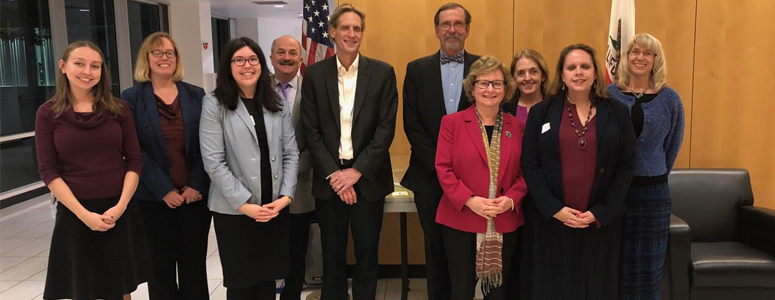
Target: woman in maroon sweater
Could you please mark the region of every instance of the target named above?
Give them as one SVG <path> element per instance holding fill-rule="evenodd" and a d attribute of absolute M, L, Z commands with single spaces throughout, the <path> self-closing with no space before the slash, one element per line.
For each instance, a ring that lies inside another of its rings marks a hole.
<path fill-rule="evenodd" d="M 39 108 L 36 117 L 36 144 L 40 176 L 58 201 L 44 294 L 44 299 L 84 299 L 128 299 L 139 284 L 145 281 L 149 262 L 139 212 L 131 198 L 138 184 L 142 162 L 133 120 L 128 108 L 111 95 L 109 77 L 100 48 L 88 41 L 79 41 L 68 45 L 59 64 L 60 70 L 56 94 Z"/>

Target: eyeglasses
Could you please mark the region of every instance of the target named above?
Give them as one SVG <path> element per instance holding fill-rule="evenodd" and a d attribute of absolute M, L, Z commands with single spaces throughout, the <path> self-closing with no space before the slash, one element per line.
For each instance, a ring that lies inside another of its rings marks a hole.
<path fill-rule="evenodd" d="M 256 56 L 252 56 L 248 58 L 241 57 L 237 57 L 231 60 L 235 65 L 240 67 L 244 66 L 247 61 L 250 65 L 255 66 L 259 65 L 260 62 L 258 57 Z"/>
<path fill-rule="evenodd" d="M 499 90 L 503 88 L 505 84 L 505 80 L 495 80 L 491 81 L 485 80 L 477 80 L 476 82 L 475 80 L 476 86 L 480 89 L 486 89 L 489 87 L 488 86 L 492 85 L 493 89 Z"/>
<path fill-rule="evenodd" d="M 166 54 L 167 58 L 175 58 L 176 56 L 176 52 L 171 50 L 164 51 L 158 50 L 154 50 L 150 52 L 153 56 L 159 58 Z"/>
<path fill-rule="evenodd" d="M 630 51 L 630 55 L 632 55 L 636 57 L 641 55 L 642 54 L 646 57 L 654 57 L 657 55 L 651 51 L 647 50 L 646 51 L 642 51 L 638 49 L 635 49 Z"/>
<path fill-rule="evenodd" d="M 454 26 L 456 30 L 460 30 L 464 29 L 466 24 L 462 22 L 459 22 L 451 23 L 446 22 L 439 25 L 439 27 L 443 30 L 448 30 L 453 26 Z"/>

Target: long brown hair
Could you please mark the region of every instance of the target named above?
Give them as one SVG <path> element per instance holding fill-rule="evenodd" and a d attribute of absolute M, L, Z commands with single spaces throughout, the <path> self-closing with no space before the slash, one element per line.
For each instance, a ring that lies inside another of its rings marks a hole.
<path fill-rule="evenodd" d="M 104 60 L 104 56 L 101 50 L 94 43 L 84 40 L 79 40 L 68 45 L 63 54 L 61 61 L 67 62 L 72 51 L 78 48 L 87 47 L 97 52 L 102 59 L 101 66 L 101 74 L 99 82 L 92 88 L 91 92 L 95 99 L 93 106 L 93 110 L 96 115 L 100 115 L 105 110 L 109 111 L 112 117 L 120 116 L 123 108 L 122 102 L 111 94 L 110 76 Z M 50 102 L 56 117 L 60 116 L 66 109 L 73 106 L 69 99 L 70 95 L 70 81 L 61 69 L 57 76 L 57 85 L 56 92 L 53 97 L 47 101 Z"/>
<path fill-rule="evenodd" d="M 595 80 L 591 88 L 589 97 L 591 101 L 595 101 L 598 99 L 608 99 L 609 97 L 607 92 L 602 69 L 599 66 L 596 58 L 595 51 L 593 48 L 585 44 L 576 44 L 565 47 L 562 51 L 559 58 L 556 69 L 556 74 L 549 89 L 552 96 L 564 95 L 567 91 L 564 83 L 562 77 L 565 59 L 570 52 L 574 50 L 581 50 L 590 55 L 595 71 Z"/>

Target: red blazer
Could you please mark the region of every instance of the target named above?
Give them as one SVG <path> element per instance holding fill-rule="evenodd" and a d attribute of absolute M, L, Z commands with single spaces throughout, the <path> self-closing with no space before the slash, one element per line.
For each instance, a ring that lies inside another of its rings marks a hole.
<path fill-rule="evenodd" d="M 466 206 L 465 202 L 473 195 L 488 198 L 489 184 L 489 170 L 481 132 L 473 106 L 466 110 L 446 116 L 442 119 L 437 148 L 435 165 L 439 181 L 444 192 L 437 211 L 436 222 L 461 231 L 477 233 L 485 233 L 487 228 L 487 220 L 478 215 Z M 516 209 L 499 214 L 495 219 L 495 230 L 500 233 L 513 232 L 524 223 L 521 201 L 527 193 L 527 187 L 521 171 L 521 159 L 523 123 L 510 114 L 504 113 L 501 137 L 501 153 L 496 198 L 504 195 L 513 199 Z"/>

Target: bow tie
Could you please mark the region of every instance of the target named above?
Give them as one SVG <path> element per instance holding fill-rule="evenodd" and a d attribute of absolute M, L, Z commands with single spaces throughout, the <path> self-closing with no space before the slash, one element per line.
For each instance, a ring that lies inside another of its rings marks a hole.
<path fill-rule="evenodd" d="M 442 65 L 447 64 L 451 62 L 463 63 L 463 52 L 461 51 L 454 55 L 455 56 L 450 56 L 443 52 L 441 52 L 440 59 Z"/>

